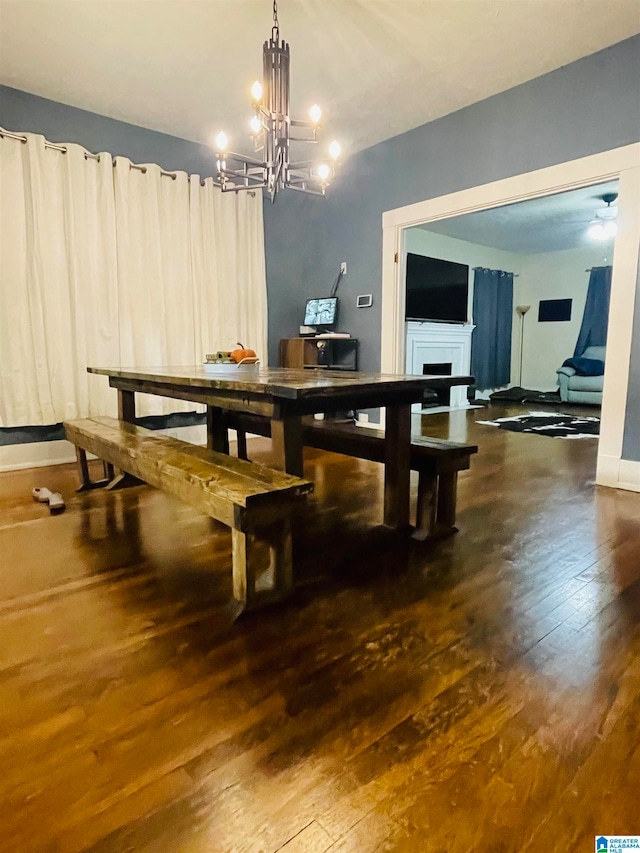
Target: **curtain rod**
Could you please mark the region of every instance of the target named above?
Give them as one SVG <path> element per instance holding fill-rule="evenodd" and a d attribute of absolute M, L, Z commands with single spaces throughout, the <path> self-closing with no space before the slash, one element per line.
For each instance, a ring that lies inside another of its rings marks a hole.
<path fill-rule="evenodd" d="M 26 136 L 7 131 L 0 127 L 0 136 L 15 139 L 26 145 L 28 140 Z M 62 153 L 67 153 L 67 148 L 50 142 L 45 139 L 45 148 L 59 151 Z M 85 150 L 84 155 L 85 159 L 93 159 L 99 162 L 101 156 Z M 130 168 L 138 170 L 144 173 L 148 172 L 146 166 L 137 165 L 129 161 Z M 161 176 L 166 176 L 171 177 L 175 181 L 178 173 L 170 172 L 160 169 Z M 199 175 L 201 186 L 204 186 L 206 179 Z M 254 189 L 247 194 L 253 197 L 257 194 Z M 113 167 L 117 166 L 114 158 L 112 162 Z"/>
<path fill-rule="evenodd" d="M 0 136 L 17 140 L 24 144 L 28 141 L 27 137 L 4 130 L 0 127 Z M 58 145 L 45 140 L 44 147 L 66 154 L 68 149 L 64 146 Z M 100 162 L 100 155 L 85 151 L 84 154 L 85 159 L 93 159 Z M 130 168 L 138 170 L 143 173 L 147 173 L 147 167 L 139 165 L 129 162 Z M 176 173 L 166 171 L 161 169 L 160 176 L 168 176 L 174 180 L 178 177 Z M 116 164 L 116 159 L 113 159 L 112 164 L 115 168 Z"/>
<path fill-rule="evenodd" d="M 489 270 L 490 268 L 479 266 L 471 268 L 475 271 L 478 270 Z M 519 277 L 520 277 L 520 274 L 510 273 L 512 274 L 514 278 Z M 501 271 L 503 270 L 499 271 L 499 272 L 508 274 L 507 271 Z"/>

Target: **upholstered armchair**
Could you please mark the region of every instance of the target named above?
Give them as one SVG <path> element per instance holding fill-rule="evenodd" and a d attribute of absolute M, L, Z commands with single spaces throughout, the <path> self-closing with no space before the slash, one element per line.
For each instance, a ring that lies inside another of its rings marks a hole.
<path fill-rule="evenodd" d="M 581 375 L 573 366 L 563 366 L 557 370 L 560 397 L 563 402 L 601 404 L 604 378 L 604 364 L 606 352 L 606 346 L 593 346 L 587 348 L 582 355 L 581 359 L 600 361 L 603 365 L 601 374 L 593 375 Z"/>

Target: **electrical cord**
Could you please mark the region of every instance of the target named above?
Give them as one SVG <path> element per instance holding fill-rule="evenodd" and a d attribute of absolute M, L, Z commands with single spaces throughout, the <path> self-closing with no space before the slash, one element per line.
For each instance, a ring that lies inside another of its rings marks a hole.
<path fill-rule="evenodd" d="M 331 290 L 330 295 L 331 298 L 335 297 L 338 289 L 339 284 L 344 274 L 341 270 L 338 274 L 334 283 Z"/>

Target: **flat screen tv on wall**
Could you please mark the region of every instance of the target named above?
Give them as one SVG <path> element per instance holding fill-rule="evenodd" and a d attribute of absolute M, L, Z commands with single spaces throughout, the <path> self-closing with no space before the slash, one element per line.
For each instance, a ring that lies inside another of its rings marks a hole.
<path fill-rule="evenodd" d="M 468 298 L 469 266 L 462 264 L 408 253 L 406 268 L 406 320 L 466 323 L 468 319 Z"/>

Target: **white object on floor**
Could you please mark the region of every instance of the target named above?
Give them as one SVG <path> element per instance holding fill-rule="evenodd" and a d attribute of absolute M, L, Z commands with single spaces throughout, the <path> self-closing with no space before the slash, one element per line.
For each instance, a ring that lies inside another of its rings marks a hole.
<path fill-rule="evenodd" d="M 48 488 L 44 487 L 37 487 L 32 490 L 32 495 L 33 499 L 39 502 L 48 503 L 53 494 Z"/>
<path fill-rule="evenodd" d="M 60 512 L 65 509 L 65 503 L 60 493 L 50 493 L 49 502 L 49 508 L 52 513 Z"/>

